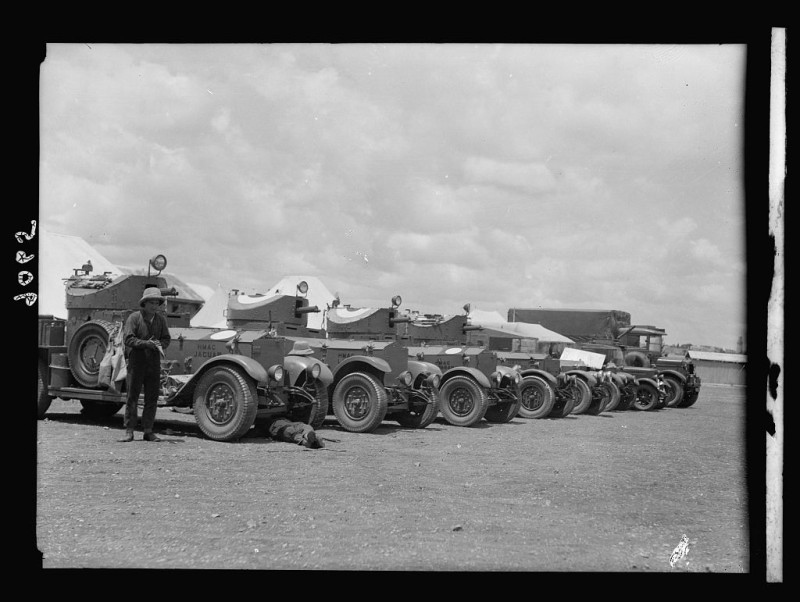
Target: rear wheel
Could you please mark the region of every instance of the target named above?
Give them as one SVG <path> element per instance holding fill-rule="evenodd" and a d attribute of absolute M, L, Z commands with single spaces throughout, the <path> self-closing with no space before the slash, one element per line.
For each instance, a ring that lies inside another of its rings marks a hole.
<path fill-rule="evenodd" d="M 611 393 L 610 398 L 608 403 L 603 411 L 614 411 L 618 406 L 620 402 L 621 398 L 621 391 L 615 382 L 610 382 L 606 384 L 609 388 Z"/>
<path fill-rule="evenodd" d="M 458 426 L 470 426 L 480 421 L 486 414 L 488 407 L 488 396 L 485 390 L 473 378 L 462 375 L 456 375 L 447 380 L 440 388 L 440 412 L 448 423 Z"/>
<path fill-rule="evenodd" d="M 351 432 L 369 432 L 377 428 L 385 418 L 388 406 L 388 399 L 386 391 L 380 382 L 372 375 L 365 373 L 352 373 L 344 376 L 335 387 L 332 400 L 334 414 L 342 427 Z"/>
<path fill-rule="evenodd" d="M 401 411 L 391 415 L 391 418 L 395 420 L 402 426 L 409 428 L 424 428 L 431 424 L 439 412 L 439 397 L 437 391 L 431 390 L 432 402 L 428 403 L 423 397 L 419 396 L 412 397 L 409 403 L 412 409 Z"/>
<path fill-rule="evenodd" d="M 506 401 L 500 402 L 488 408 L 484 416 L 484 417 L 488 422 L 497 423 L 505 423 L 509 422 L 518 415 L 522 402 L 521 397 L 518 396 L 515 401 Z"/>
<path fill-rule="evenodd" d="M 658 404 L 659 398 L 659 393 L 657 388 L 649 382 L 641 382 L 639 384 L 635 399 L 633 406 L 634 409 L 642 411 L 649 411 L 655 409 Z"/>
<path fill-rule="evenodd" d="M 105 354 L 109 344 L 110 334 L 114 328 L 113 324 L 103 320 L 94 320 L 85 323 L 78 328 L 69 343 L 68 354 L 70 369 L 77 382 L 86 388 L 99 389 L 98 381 L 100 364 Z"/>
<path fill-rule="evenodd" d="M 43 359 L 39 357 L 38 364 L 38 384 L 37 407 L 37 417 L 39 420 L 43 419 L 52 402 L 53 398 L 52 396 L 48 395 L 49 375 L 47 362 Z"/>
<path fill-rule="evenodd" d="M 666 403 L 666 407 L 673 408 L 679 406 L 683 400 L 684 396 L 683 384 L 681 383 L 679 379 L 673 376 L 665 376 L 663 377 L 667 391 Z"/>
<path fill-rule="evenodd" d="M 587 383 L 579 377 L 576 377 L 573 386 L 577 391 L 575 399 L 575 405 L 571 413 L 578 415 L 584 413 L 589 407 L 592 401 L 592 393 Z"/>
<path fill-rule="evenodd" d="M 554 388 L 542 378 L 539 376 L 530 375 L 523 378 L 520 387 L 520 397 L 521 403 L 518 414 L 524 418 L 533 419 L 544 418 L 548 416 L 552 410 L 554 405 L 556 396 Z"/>
<path fill-rule="evenodd" d="M 210 439 L 220 441 L 230 441 L 240 439 L 254 423 L 257 412 L 257 397 L 255 385 L 251 378 L 239 368 L 231 366 L 214 366 L 202 375 L 194 393 L 194 413 L 196 422 L 203 433 Z"/>
<path fill-rule="evenodd" d="M 118 402 L 107 402 L 91 400 L 81 400 L 80 402 L 82 407 L 81 412 L 82 415 L 92 418 L 102 418 L 109 417 L 117 413 L 125 404 Z"/>

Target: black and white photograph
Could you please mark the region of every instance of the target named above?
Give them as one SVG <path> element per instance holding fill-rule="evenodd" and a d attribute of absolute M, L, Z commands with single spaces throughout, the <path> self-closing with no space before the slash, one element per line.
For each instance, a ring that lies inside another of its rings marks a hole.
<path fill-rule="evenodd" d="M 764 569 L 764 431 L 757 434 L 763 460 L 752 462 L 750 412 L 764 413 L 768 390 L 747 388 L 753 351 L 763 354 L 765 332 L 752 327 L 747 183 L 748 43 L 738 39 L 635 43 L 368 42 L 312 43 L 47 42 L 38 73 L 38 215 L 15 217 L 15 304 L 38 316 L 35 490 L 35 544 L 42 569 L 203 569 L 269 571 L 332 571 L 730 574 L 782 582 L 782 564 Z"/>

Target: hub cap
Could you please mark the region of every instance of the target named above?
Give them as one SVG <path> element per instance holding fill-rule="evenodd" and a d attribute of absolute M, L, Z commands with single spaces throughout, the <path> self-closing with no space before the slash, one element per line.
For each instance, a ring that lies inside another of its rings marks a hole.
<path fill-rule="evenodd" d="M 466 388 L 458 387 L 449 395 L 448 402 L 449 406 L 455 415 L 460 416 L 468 416 L 472 411 L 475 406 L 475 402 L 470 392 Z"/>
<path fill-rule="evenodd" d="M 367 390 L 360 386 L 352 386 L 346 392 L 344 396 L 344 409 L 349 418 L 356 420 L 362 420 L 367 416 L 369 409 L 369 394 Z"/>
<path fill-rule="evenodd" d="M 206 396 L 205 401 L 205 405 L 208 416 L 212 422 L 220 425 L 228 423 L 235 414 L 236 406 L 236 402 L 234 392 L 228 385 L 220 383 L 211 387 Z"/>
<path fill-rule="evenodd" d="M 521 395 L 523 408 L 524 407 L 529 410 L 536 410 L 543 406 L 543 393 L 536 387 L 531 387 L 524 388 Z"/>
<path fill-rule="evenodd" d="M 79 351 L 79 358 L 85 370 L 91 374 L 99 372 L 99 367 L 106 350 L 106 344 L 99 336 L 88 336 L 81 344 Z"/>

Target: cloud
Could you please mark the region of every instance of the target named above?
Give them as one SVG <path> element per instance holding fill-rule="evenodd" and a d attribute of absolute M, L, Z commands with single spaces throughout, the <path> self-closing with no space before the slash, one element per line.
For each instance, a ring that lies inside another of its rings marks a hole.
<path fill-rule="evenodd" d="M 743 228 L 740 133 L 743 45 L 670 47 L 595 45 L 391 44 L 51 44 L 41 71 L 40 220 L 53 231 L 84 237 L 119 265 L 142 266 L 155 251 L 167 253 L 171 269 L 185 281 L 259 290 L 292 273 L 313 274 L 355 304 L 380 303 L 398 293 L 427 312 L 459 311 L 464 302 L 505 315 L 510 306 L 612 307 L 651 319 L 684 340 L 735 342 L 740 334 L 716 319 L 721 316 L 736 324 L 742 308 Z M 678 312 L 692 298 L 691 319 Z M 728 291 L 708 308 L 709 294 Z"/>
<path fill-rule="evenodd" d="M 504 162 L 482 157 L 470 157 L 465 161 L 464 168 L 465 178 L 468 183 L 489 184 L 517 189 L 530 194 L 552 191 L 555 187 L 554 178 L 545 165 L 532 163 L 528 164 Z"/>

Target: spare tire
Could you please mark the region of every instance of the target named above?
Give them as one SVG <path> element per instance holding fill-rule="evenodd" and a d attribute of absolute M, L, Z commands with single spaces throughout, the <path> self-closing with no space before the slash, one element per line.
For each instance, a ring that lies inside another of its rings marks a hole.
<path fill-rule="evenodd" d="M 650 363 L 648 358 L 644 353 L 637 351 L 633 351 L 626 354 L 624 358 L 624 362 L 625 366 L 638 367 L 650 367 Z"/>
<path fill-rule="evenodd" d="M 72 337 L 68 349 L 68 357 L 70 370 L 78 383 L 87 388 L 94 389 L 100 388 L 98 384 L 99 367 L 109 345 L 110 335 L 114 328 L 112 323 L 102 320 L 93 320 L 85 323 L 78 328 Z"/>

